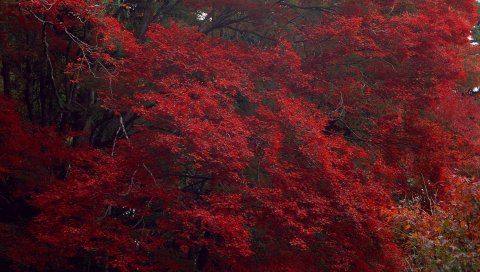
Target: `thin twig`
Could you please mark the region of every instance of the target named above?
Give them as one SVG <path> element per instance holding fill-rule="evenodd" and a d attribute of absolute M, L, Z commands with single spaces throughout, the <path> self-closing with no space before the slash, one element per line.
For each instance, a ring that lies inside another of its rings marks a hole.
<path fill-rule="evenodd" d="M 127 192 L 123 194 L 119 194 L 122 196 L 127 196 L 131 191 L 133 187 L 134 181 L 135 176 L 138 170 L 138 165 L 137 167 L 134 171 L 130 179 L 130 182 Z"/>
<path fill-rule="evenodd" d="M 46 24 L 44 24 L 43 27 L 43 33 L 44 51 L 50 71 L 50 76 L 52 83 L 52 85 L 57 102 L 60 108 L 63 109 L 63 105 L 61 101 L 60 95 L 59 95 L 55 80 L 54 74 L 54 70 L 52 62 L 50 57 L 49 50 L 49 44 L 48 42 L 46 28 Z"/>
<path fill-rule="evenodd" d="M 157 181 L 151 170 L 147 167 L 145 163 L 143 163 L 143 166 L 145 169 L 149 174 L 152 178 L 156 186 L 157 184 L 158 186 Z"/>
<path fill-rule="evenodd" d="M 121 113 L 120 114 L 119 119 L 121 127 L 126 138 L 129 143 L 130 143 L 130 140 L 125 127 L 123 117 Z"/>
<path fill-rule="evenodd" d="M 118 138 L 118 135 L 121 129 L 121 127 L 120 125 L 116 132 L 113 143 L 112 148 L 111 155 L 113 158 L 115 149 L 116 145 L 116 142 Z"/>

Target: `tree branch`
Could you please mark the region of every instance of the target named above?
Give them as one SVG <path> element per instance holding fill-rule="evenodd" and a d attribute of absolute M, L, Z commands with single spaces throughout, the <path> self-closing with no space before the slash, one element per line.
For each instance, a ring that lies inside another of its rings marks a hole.
<path fill-rule="evenodd" d="M 310 10 L 320 11 L 325 12 L 330 14 L 334 14 L 338 13 L 333 9 L 328 7 L 314 6 L 301 6 L 294 4 L 286 2 L 284 1 L 286 0 L 282 0 L 278 1 L 278 3 L 279 5 L 295 9 Z"/>

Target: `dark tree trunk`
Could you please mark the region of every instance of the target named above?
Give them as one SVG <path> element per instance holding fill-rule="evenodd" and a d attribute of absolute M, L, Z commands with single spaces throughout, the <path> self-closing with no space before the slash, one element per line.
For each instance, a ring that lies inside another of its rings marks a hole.
<path fill-rule="evenodd" d="M 32 94 L 32 84 L 33 86 L 32 79 L 32 69 L 31 64 L 29 60 L 26 60 L 26 65 L 24 79 L 25 77 L 25 86 L 24 101 L 26 106 L 27 112 L 29 118 L 33 123 L 34 119 L 33 115 Z"/>
<path fill-rule="evenodd" d="M 139 26 L 136 32 L 136 34 L 137 38 L 141 41 L 145 41 L 145 35 L 148 28 L 148 27 L 153 19 L 155 11 L 154 9 L 155 3 L 155 1 L 146 1 L 145 6 L 144 12 L 144 16 L 142 18 Z"/>
<path fill-rule="evenodd" d="M 5 96 L 10 96 L 11 94 L 11 88 L 9 64 L 7 61 L 3 60 L 2 63 L 2 68 L 1 72 L 3 81 L 3 92 Z"/>
<path fill-rule="evenodd" d="M 47 101 L 47 93 L 45 81 L 45 75 L 42 75 L 41 79 L 40 80 L 39 101 L 40 105 L 40 123 L 43 127 L 47 124 L 48 120 Z"/>

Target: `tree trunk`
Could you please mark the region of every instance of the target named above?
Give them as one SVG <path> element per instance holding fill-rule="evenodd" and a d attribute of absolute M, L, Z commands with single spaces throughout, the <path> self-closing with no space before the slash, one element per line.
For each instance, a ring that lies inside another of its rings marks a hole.
<path fill-rule="evenodd" d="M 3 60 L 2 63 L 2 67 L 1 71 L 3 82 L 3 92 L 5 96 L 10 96 L 11 94 L 11 89 L 10 74 L 9 65 L 7 61 Z"/>
<path fill-rule="evenodd" d="M 29 118 L 33 123 L 34 119 L 33 115 L 32 94 L 32 69 L 31 65 L 30 60 L 27 59 L 26 61 L 25 76 L 24 74 L 25 82 L 25 86 L 24 101 L 26 106 L 27 112 Z"/>

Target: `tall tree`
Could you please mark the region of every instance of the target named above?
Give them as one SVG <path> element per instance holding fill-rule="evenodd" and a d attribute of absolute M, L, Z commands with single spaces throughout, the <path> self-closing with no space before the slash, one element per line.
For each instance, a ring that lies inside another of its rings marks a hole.
<path fill-rule="evenodd" d="M 465 90 L 477 81 L 476 51 L 467 38 L 476 18 L 475 1 L 460 0 L 268 1 L 213 0 L 205 1 L 42 1 L 2 1 L 0 28 L 3 94 L 0 100 L 0 161 L 2 225 L 1 266 L 27 271 L 400 271 L 404 268 L 408 244 L 393 238 L 399 224 L 408 225 L 405 220 L 390 220 L 400 199 L 417 197 L 419 208 L 434 210 L 442 200 L 465 203 L 449 193 L 461 176 L 471 179 L 478 168 L 479 119 L 476 98 Z"/>

